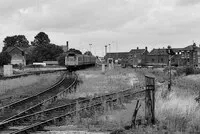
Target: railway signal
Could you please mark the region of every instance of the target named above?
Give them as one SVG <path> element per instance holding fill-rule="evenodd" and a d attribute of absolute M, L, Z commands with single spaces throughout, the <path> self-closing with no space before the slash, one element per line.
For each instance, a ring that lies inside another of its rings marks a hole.
<path fill-rule="evenodd" d="M 171 60 L 175 54 L 172 49 L 171 46 L 167 46 L 169 47 L 166 49 L 167 54 L 169 55 L 168 58 L 168 66 L 169 70 L 168 75 L 169 75 L 168 86 L 168 90 L 171 91 L 171 84 L 172 86 L 171 77 Z"/>

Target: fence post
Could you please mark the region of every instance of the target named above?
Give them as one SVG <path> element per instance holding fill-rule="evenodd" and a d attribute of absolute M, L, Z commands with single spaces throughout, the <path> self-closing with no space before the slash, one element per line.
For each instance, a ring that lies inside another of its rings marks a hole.
<path fill-rule="evenodd" d="M 147 76 L 145 76 L 146 91 L 145 94 L 145 117 L 147 121 L 147 124 L 155 124 L 155 78 Z"/>
<path fill-rule="evenodd" d="M 76 116 L 76 121 L 79 122 L 80 120 L 80 113 L 79 115 L 80 111 L 80 105 L 78 100 L 76 100 L 76 107 L 75 105 L 76 109 L 76 113 L 75 118 Z"/>

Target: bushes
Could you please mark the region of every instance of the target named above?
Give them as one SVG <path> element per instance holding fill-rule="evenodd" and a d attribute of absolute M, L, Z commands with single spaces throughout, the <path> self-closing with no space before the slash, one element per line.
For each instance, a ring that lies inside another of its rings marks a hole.
<path fill-rule="evenodd" d="M 176 75 L 179 76 L 184 74 L 187 75 L 196 74 L 200 74 L 200 69 L 199 68 L 195 68 L 191 66 L 187 66 L 185 67 L 180 67 L 176 68 Z"/>
<path fill-rule="evenodd" d="M 59 65 L 64 66 L 65 66 L 65 58 L 66 54 L 64 53 L 60 55 L 57 59 L 57 60 L 59 64 Z"/>
<path fill-rule="evenodd" d="M 11 59 L 11 56 L 6 52 L 1 52 L 0 55 L 0 66 L 6 65 L 10 63 Z"/>

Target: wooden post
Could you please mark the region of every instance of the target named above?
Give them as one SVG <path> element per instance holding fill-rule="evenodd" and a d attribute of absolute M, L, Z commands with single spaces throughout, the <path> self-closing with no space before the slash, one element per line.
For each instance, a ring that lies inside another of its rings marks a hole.
<path fill-rule="evenodd" d="M 104 114 L 107 112 L 107 103 L 105 99 L 102 104 L 103 104 Z"/>
<path fill-rule="evenodd" d="M 145 100 L 145 117 L 148 125 L 149 124 L 155 124 L 155 78 L 147 76 L 145 76 L 146 87 Z"/>
<path fill-rule="evenodd" d="M 102 67 L 102 72 L 104 75 L 105 71 L 105 64 L 103 62 Z"/>
<path fill-rule="evenodd" d="M 138 107 L 139 101 L 138 99 L 136 105 L 132 118 L 131 128 L 132 127 L 133 128 L 134 127 L 135 129 L 136 124 L 135 124 L 137 113 L 141 105 L 141 103 Z"/>
<path fill-rule="evenodd" d="M 80 121 L 80 117 L 79 112 L 80 114 L 79 109 L 80 111 L 80 105 L 78 100 L 76 100 L 76 116 L 75 114 L 76 118 L 76 121 L 79 122 Z"/>

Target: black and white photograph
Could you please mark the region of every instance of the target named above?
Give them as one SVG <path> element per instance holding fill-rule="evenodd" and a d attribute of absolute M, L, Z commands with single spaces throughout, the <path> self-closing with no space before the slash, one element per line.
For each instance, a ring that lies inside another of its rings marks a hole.
<path fill-rule="evenodd" d="M 196 134 L 200 133 L 200 0 L 0 0 L 0 134 Z"/>

